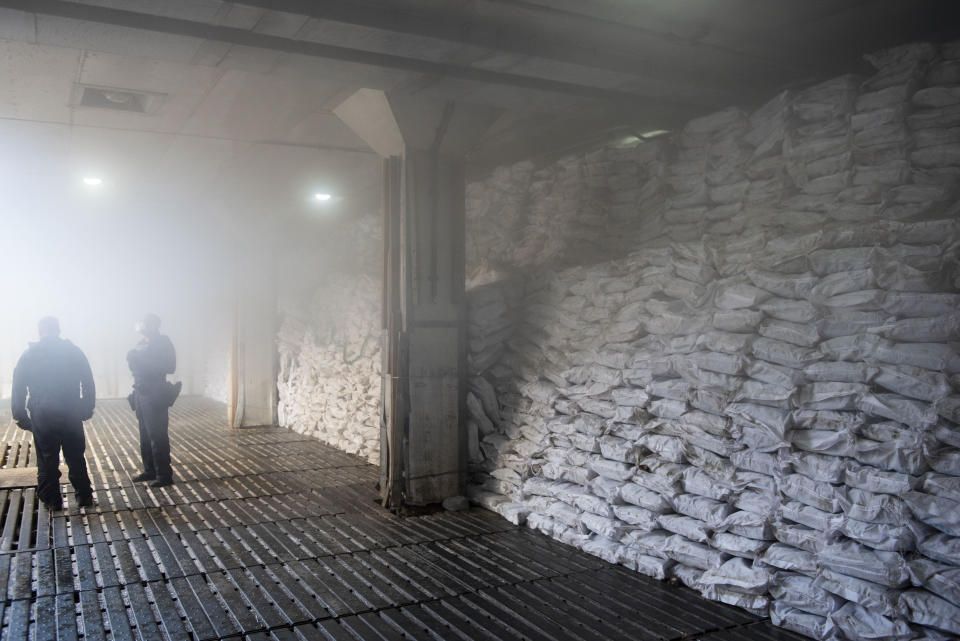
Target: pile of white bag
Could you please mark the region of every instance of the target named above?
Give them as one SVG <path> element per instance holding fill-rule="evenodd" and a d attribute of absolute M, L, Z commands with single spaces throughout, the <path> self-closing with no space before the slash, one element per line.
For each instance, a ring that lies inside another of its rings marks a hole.
<path fill-rule="evenodd" d="M 524 272 L 470 291 L 469 408 L 474 502 L 593 554 L 660 579 L 674 577 L 706 596 L 771 617 L 776 624 L 821 639 L 948 639 L 960 636 L 960 352 L 960 45 L 916 44 L 869 55 L 878 73 L 867 79 L 844 76 L 798 92 L 781 94 L 750 115 L 733 108 L 691 122 L 672 142 L 635 155 L 636 173 L 626 152 L 606 150 L 608 191 L 600 205 L 610 230 L 630 221 L 630 205 L 648 204 L 634 216 L 643 244 L 624 258 L 552 272 Z M 530 213 L 543 211 L 536 193 L 529 194 Z"/>
<path fill-rule="evenodd" d="M 380 400 L 380 355 L 382 219 L 376 214 L 331 220 L 320 238 L 320 245 L 311 244 L 309 253 L 294 252 L 282 257 L 279 269 L 280 290 L 277 296 L 282 318 L 276 341 L 279 358 L 278 379 L 278 416 L 280 424 L 373 462 L 379 462 Z"/>
<path fill-rule="evenodd" d="M 377 281 L 367 275 L 331 275 L 317 291 L 305 317 L 289 312 L 285 315 L 278 336 L 280 364 L 277 386 L 279 394 L 278 411 L 280 424 L 373 462 L 379 462 L 380 398 L 380 287 Z"/>
<path fill-rule="evenodd" d="M 534 268 L 545 265 L 574 264 L 605 253 L 609 214 L 606 197 L 612 165 L 605 148 L 587 153 L 567 156 L 547 167 L 536 170 L 531 162 L 525 161 L 498 170 L 486 181 L 469 184 L 466 191 L 467 249 L 467 274 L 468 288 L 500 279 L 504 271 Z"/>

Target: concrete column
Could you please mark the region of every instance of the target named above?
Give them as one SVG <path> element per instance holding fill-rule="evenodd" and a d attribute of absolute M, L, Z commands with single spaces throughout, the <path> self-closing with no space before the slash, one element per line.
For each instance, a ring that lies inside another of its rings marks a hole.
<path fill-rule="evenodd" d="M 241 239 L 238 243 L 235 271 L 234 344 L 231 357 L 231 396 L 230 419 L 232 427 L 250 427 L 276 424 L 277 393 L 276 380 L 276 274 L 273 254 L 253 239 Z"/>
<path fill-rule="evenodd" d="M 402 210 L 405 246 L 403 272 L 405 282 L 404 323 L 407 339 L 407 357 L 409 412 L 406 449 L 406 501 L 415 505 L 436 502 L 461 493 L 465 481 L 466 441 L 462 411 L 465 385 L 464 357 L 464 187 L 462 158 L 434 151 L 406 150 L 402 163 L 404 194 Z"/>
<path fill-rule="evenodd" d="M 437 103 L 361 89 L 334 110 L 340 118 L 387 160 L 385 174 L 399 175 L 399 189 L 389 189 L 390 180 L 385 180 L 385 253 L 386 268 L 384 355 L 384 393 L 381 484 L 385 506 L 426 505 L 463 493 L 466 471 L 466 441 L 464 413 L 465 375 L 464 288 L 465 256 L 464 215 L 464 156 L 499 114 L 491 110 L 450 103 Z"/>

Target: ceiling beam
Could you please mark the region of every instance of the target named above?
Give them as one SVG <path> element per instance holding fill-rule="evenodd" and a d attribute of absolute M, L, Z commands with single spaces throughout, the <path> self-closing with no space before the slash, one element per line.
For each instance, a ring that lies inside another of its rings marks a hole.
<path fill-rule="evenodd" d="M 917 40 L 947 41 L 960 37 L 960 3 L 953 0 L 910 0 L 909 7 L 901 0 L 777 0 L 726 0 L 722 3 L 640 2 L 612 2 L 605 0 L 476 0 L 480 2 L 511 7 L 518 15 L 523 11 L 539 14 L 544 22 L 552 16 L 599 29 L 628 50 L 636 51 L 632 43 L 652 43 L 662 53 L 654 67 L 674 75 L 697 78 L 704 86 L 727 86 L 732 82 L 738 88 L 759 82 L 768 86 L 775 79 L 788 83 L 858 70 L 870 72 L 861 60 L 864 53 Z M 697 74 L 714 58 L 726 60 L 726 70 L 717 67 L 708 77 Z"/>
<path fill-rule="evenodd" d="M 443 7 L 430 13 L 413 9 L 400 3 L 385 3 L 384 7 L 349 0 L 237 0 L 238 4 L 308 16 L 313 18 L 384 31 L 472 45 L 490 50 L 546 59 L 560 62 L 629 74 L 636 73 L 639 62 L 636 56 L 612 51 L 604 48 L 564 39 L 546 39 L 532 32 L 519 21 L 492 17 L 489 11 L 465 10 L 463 3 L 450 3 L 451 8 Z M 547 7 L 534 8 L 530 6 L 505 4 L 505 10 L 530 14 L 546 11 Z M 655 34 L 632 28 L 637 38 L 652 36 L 666 41 L 669 37 L 664 34 Z M 693 47 L 705 47 L 695 42 L 688 42 Z M 627 25 L 615 25 L 621 29 L 627 29 Z M 479 4 L 497 5 L 496 1 Z M 589 17 L 581 16 L 580 20 L 589 21 Z"/>
<path fill-rule="evenodd" d="M 593 106 L 560 121 L 521 120 L 489 136 L 483 145 L 467 154 L 467 171 L 471 180 L 481 179 L 498 166 L 507 165 L 526 159 L 540 160 L 546 165 L 558 156 L 579 149 L 597 146 L 628 135 L 638 136 L 652 129 L 675 130 L 681 128 L 688 119 L 699 113 L 696 108 L 673 111 L 665 111 L 651 108 L 641 112 L 626 112 Z"/>
<path fill-rule="evenodd" d="M 641 104 L 650 98 L 636 93 L 538 77 L 494 71 L 467 66 L 431 61 L 410 57 L 293 39 L 193 21 L 132 11 L 83 4 L 62 0 L 0 0 L 0 7 L 31 13 L 188 37 L 231 44 L 391 69 L 460 79 L 485 84 L 503 85 L 528 90 L 575 96 L 584 99 L 628 106 Z M 657 98 L 657 103 L 671 105 L 674 101 L 664 98 Z"/>
<path fill-rule="evenodd" d="M 773 44 L 761 48 L 745 46 L 743 41 L 724 43 L 713 41 L 703 33 L 680 34 L 642 25 L 638 17 L 650 9 L 614 7 L 609 14 L 595 11 L 593 5 L 574 11 L 522 0 L 476 0 L 472 2 L 434 2 L 421 9 L 419 0 L 395 0 L 381 5 L 355 0 L 234 0 L 238 4 L 308 16 L 316 19 L 413 37 L 431 38 L 450 43 L 463 43 L 494 52 L 523 56 L 632 76 L 640 76 L 670 83 L 695 77 L 693 85 L 728 94 L 728 101 L 737 98 L 736 88 L 762 78 L 802 78 L 822 72 L 810 55 L 800 55 Z M 912 0 L 917 3 L 937 0 Z"/>
<path fill-rule="evenodd" d="M 464 43 L 487 49 L 633 75 L 642 64 L 646 73 L 658 72 L 664 78 L 676 76 L 678 60 L 671 60 L 671 67 L 656 69 L 644 64 L 644 57 L 631 49 L 643 43 L 665 49 L 668 53 L 683 48 L 700 57 L 721 55 L 738 59 L 745 65 L 761 63 L 776 67 L 784 73 L 798 73 L 806 70 L 803 61 L 772 48 L 765 56 L 698 40 L 694 37 L 685 37 L 599 16 L 594 13 L 567 11 L 536 3 L 511 0 L 482 0 L 465 10 L 465 3 L 439 4 L 437 10 L 420 11 L 396 2 L 381 6 L 349 0 L 235 0 L 239 4 L 309 16 L 314 18 L 396 33 Z M 584 33 L 603 31 L 606 40 L 586 39 L 574 40 L 568 37 L 546 37 L 528 25 L 550 21 L 582 24 Z M 501 16 L 494 16 L 491 9 L 506 12 Z"/>
<path fill-rule="evenodd" d="M 204 134 L 178 132 L 103 125 L 83 124 L 53 120 L 7 116 L 0 116 L 0 122 L 19 122 L 32 124 L 45 125 L 76 129 L 91 129 L 95 130 L 146 134 L 163 137 L 238 143 L 249 146 L 267 146 L 312 149 L 323 152 L 367 154 L 375 155 L 377 153 L 368 147 L 356 147 L 318 143 L 300 143 L 287 141 L 266 139 L 245 139 Z"/>

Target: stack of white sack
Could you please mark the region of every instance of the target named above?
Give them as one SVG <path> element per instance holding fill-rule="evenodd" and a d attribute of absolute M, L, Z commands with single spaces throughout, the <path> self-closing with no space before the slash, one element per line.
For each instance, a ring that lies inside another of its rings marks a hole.
<path fill-rule="evenodd" d="M 289 311 L 284 317 L 278 336 L 279 365 L 278 386 L 278 411 L 280 424 L 373 462 L 379 462 L 380 346 L 380 286 L 373 278 L 363 275 L 345 275 L 337 278 L 331 277 L 315 294 L 311 305 L 302 318 Z"/>
<path fill-rule="evenodd" d="M 466 189 L 466 214 L 467 228 L 466 243 L 467 281 L 470 288 L 498 278 L 498 269 L 513 266 L 511 262 L 512 250 L 518 234 L 524 223 L 534 165 L 529 161 L 523 161 L 507 167 L 498 167 L 486 181 L 469 184 Z"/>
<path fill-rule="evenodd" d="M 484 182 L 468 184 L 466 207 L 467 289 L 499 280 L 510 271 L 594 260 L 608 252 L 607 242 L 612 224 L 608 199 L 609 184 L 619 169 L 610 149 L 602 148 L 591 152 L 566 156 L 548 166 L 537 169 L 527 160 L 498 170 Z"/>
<path fill-rule="evenodd" d="M 630 146 L 614 146 L 608 150 L 607 157 L 610 161 L 607 183 L 610 206 L 608 234 L 604 240 L 604 252 L 606 256 L 624 254 L 641 244 L 647 244 L 664 235 L 663 215 L 666 199 L 664 184 L 664 175 L 667 162 L 663 152 L 670 147 L 662 138 L 655 138 L 643 144 Z"/>
<path fill-rule="evenodd" d="M 707 597 L 770 615 L 776 624 L 821 639 L 948 639 L 960 634 L 960 211 L 957 202 L 960 166 L 960 46 L 917 44 L 869 56 L 879 71 L 867 80 L 845 76 L 793 94 L 781 94 L 749 116 L 733 108 L 692 122 L 675 140 L 677 148 L 662 172 L 663 235 L 623 258 L 551 272 L 526 272 L 476 290 L 470 318 L 471 335 L 495 338 L 470 345 L 471 374 L 468 404 L 478 442 L 472 450 L 472 498 L 511 519 L 609 560 L 661 579 L 674 577 Z M 609 193 L 616 219 L 626 219 L 620 204 L 634 200 Z M 635 192 L 638 180 L 611 181 Z M 631 175 L 618 164 L 615 175 Z"/>

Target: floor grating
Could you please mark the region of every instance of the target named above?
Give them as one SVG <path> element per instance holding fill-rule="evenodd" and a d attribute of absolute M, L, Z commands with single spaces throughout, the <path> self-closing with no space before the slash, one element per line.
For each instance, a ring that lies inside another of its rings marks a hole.
<path fill-rule="evenodd" d="M 171 415 L 172 458 L 177 484 L 160 490 L 131 482 L 140 458 L 135 419 L 123 401 L 104 401 L 87 428 L 87 459 L 96 492 L 96 507 L 81 511 L 64 485 L 67 509 L 52 514 L 38 502 L 34 488 L 0 489 L 0 637 L 5 641 L 44 641 L 48 639 L 159 641 L 447 640 L 504 639 L 592 641 L 598 639 L 741 641 L 801 639 L 737 609 L 702 599 L 688 589 L 658 582 L 604 562 L 481 510 L 401 518 L 383 512 L 375 503 L 376 466 L 279 427 L 234 431 L 222 428 L 225 407 L 209 400 L 186 398 L 178 403 Z M 33 465 L 30 437 L 9 422 L 9 413 L 0 414 L 0 468 Z"/>

